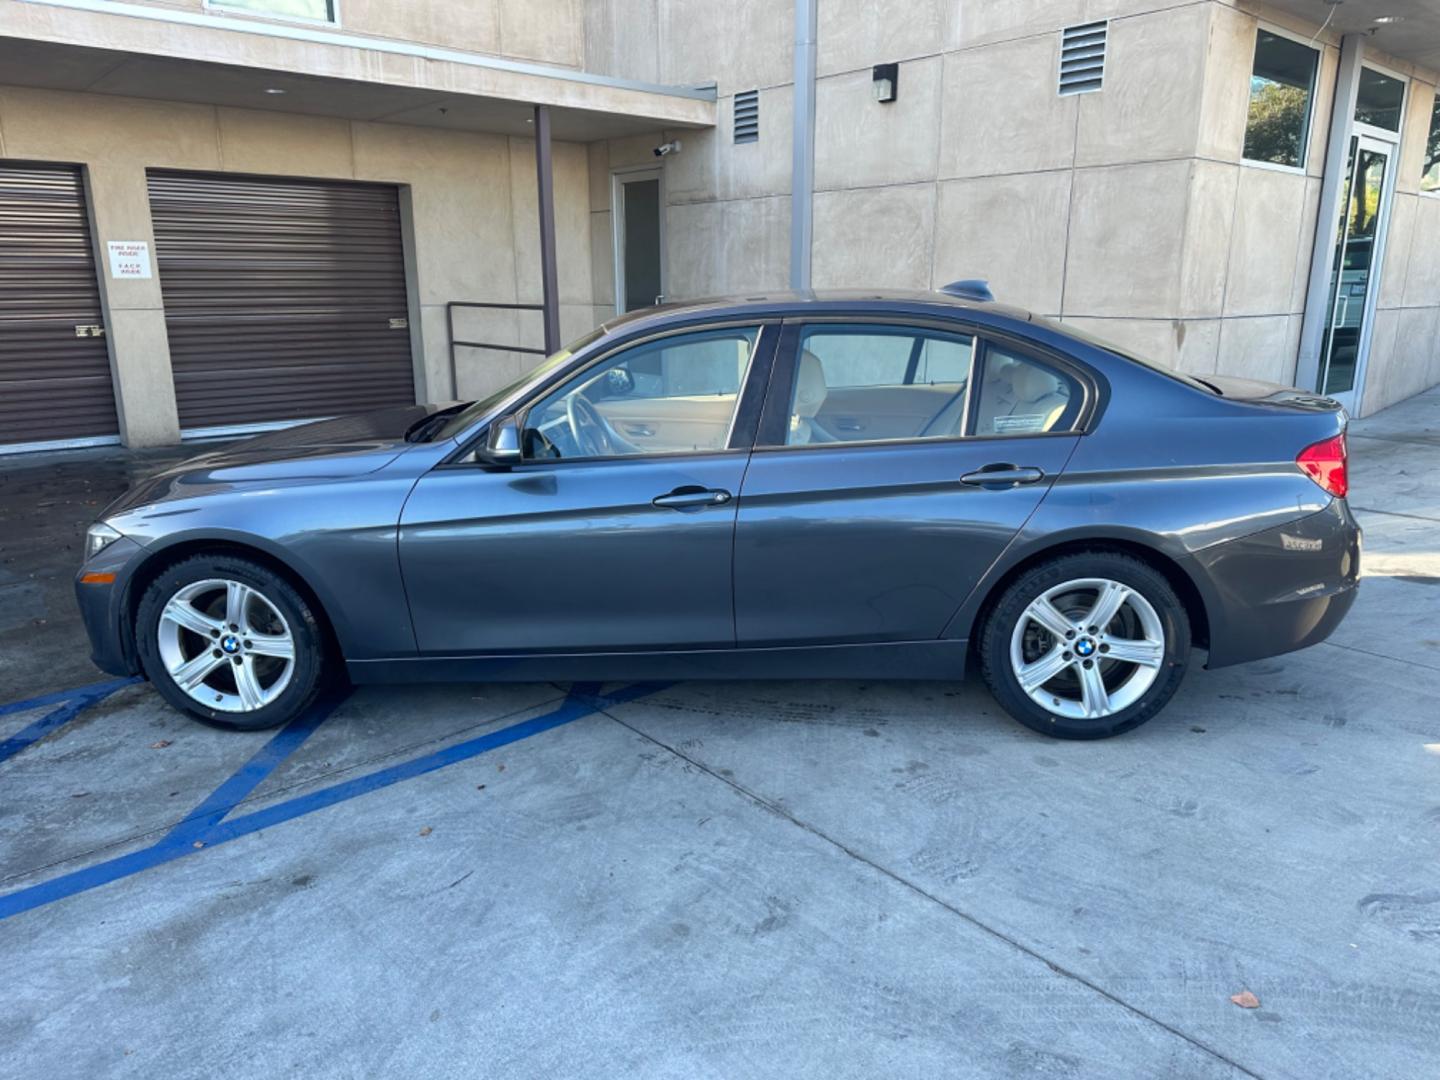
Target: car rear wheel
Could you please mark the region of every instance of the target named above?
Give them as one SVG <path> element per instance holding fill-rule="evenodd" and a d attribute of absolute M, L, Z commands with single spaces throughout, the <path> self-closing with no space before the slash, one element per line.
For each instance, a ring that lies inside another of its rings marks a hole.
<path fill-rule="evenodd" d="M 1003 592 L 985 622 L 980 643 L 982 671 L 988 687 L 1005 710 L 1033 730 L 1070 740 L 1101 738 L 1131 730 L 1153 717 L 1172 697 L 1184 676 L 1190 649 L 1190 627 L 1184 607 L 1166 577 L 1144 562 L 1119 553 L 1093 552 L 1058 557 L 1027 570 Z"/>
<path fill-rule="evenodd" d="M 137 612 L 136 639 L 145 674 L 169 703 L 208 725 L 235 730 L 259 730 L 276 726 L 297 716 L 315 700 L 323 686 L 327 666 L 323 634 L 311 606 L 287 581 L 260 564 L 231 556 L 198 556 L 180 562 L 162 572 L 145 591 Z"/>

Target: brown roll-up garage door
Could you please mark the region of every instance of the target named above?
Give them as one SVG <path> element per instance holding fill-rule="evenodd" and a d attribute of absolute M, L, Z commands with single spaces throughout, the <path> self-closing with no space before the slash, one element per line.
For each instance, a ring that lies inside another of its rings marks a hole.
<path fill-rule="evenodd" d="M 398 191 L 390 186 L 152 171 L 148 176 L 157 258 L 181 428 L 189 430 L 328 416 L 415 401 Z"/>
<path fill-rule="evenodd" d="M 0 446 L 66 440 L 115 439 L 118 427 L 108 354 L 101 332 L 102 310 L 81 172 L 78 167 L 0 162 Z"/>

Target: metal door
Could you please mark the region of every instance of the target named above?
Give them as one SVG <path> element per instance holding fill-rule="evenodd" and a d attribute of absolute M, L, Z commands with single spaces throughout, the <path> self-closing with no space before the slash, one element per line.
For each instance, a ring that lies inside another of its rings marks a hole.
<path fill-rule="evenodd" d="M 616 311 L 623 313 L 663 303 L 664 297 L 665 258 L 663 173 L 660 168 L 614 173 L 613 209 L 614 229 Z"/>
<path fill-rule="evenodd" d="M 87 445 L 118 441 L 118 423 L 109 361 L 103 332 L 101 303 L 81 169 L 70 165 L 0 163 L 0 446 L 8 450 L 48 448 L 53 445 Z"/>
<path fill-rule="evenodd" d="M 1042 500 L 1074 450 L 1078 436 L 1061 433 L 1014 434 L 1003 437 L 933 437 L 864 431 L 858 416 L 831 418 L 844 438 L 807 445 L 781 445 L 773 419 L 789 417 L 794 364 L 803 339 L 791 323 L 770 384 L 760 436 L 741 487 L 735 536 L 734 571 L 736 638 L 741 647 L 937 640 L 958 608 Z M 988 366 L 994 345 L 985 341 L 981 361 Z M 903 384 L 913 385 L 914 352 Z M 930 330 L 894 326 L 920 338 Z M 807 328 L 824 331 L 826 324 L 815 322 Z M 872 330 L 887 328 L 877 319 Z"/>
<path fill-rule="evenodd" d="M 330 416 L 416 401 L 398 192 L 393 186 L 153 171 L 148 176 L 158 264 L 181 428 L 187 433 Z"/>
<path fill-rule="evenodd" d="M 1395 152 L 1393 144 L 1363 135 L 1352 136 L 1348 169 L 1342 190 L 1342 210 L 1334 242 L 1327 323 L 1322 341 L 1318 390 L 1338 400 L 1353 414 L 1362 396 L 1394 180 L 1392 164 Z"/>

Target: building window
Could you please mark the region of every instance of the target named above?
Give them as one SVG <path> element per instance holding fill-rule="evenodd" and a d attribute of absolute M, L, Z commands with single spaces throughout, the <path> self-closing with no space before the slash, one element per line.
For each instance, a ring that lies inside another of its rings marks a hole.
<path fill-rule="evenodd" d="M 1362 66 L 1358 85 L 1355 115 L 1356 122 L 1394 132 L 1400 131 L 1405 92 L 1405 80 Z"/>
<path fill-rule="evenodd" d="M 337 0 L 207 0 L 207 6 L 214 9 L 235 10 L 254 14 L 319 22 L 335 23 Z"/>
<path fill-rule="evenodd" d="M 1421 191 L 1440 193 L 1440 94 L 1436 95 L 1423 157 L 1423 172 L 1420 183 Z"/>
<path fill-rule="evenodd" d="M 1311 106 L 1319 56 L 1318 50 L 1260 28 L 1257 34 L 1254 62 L 1250 84 L 1250 99 L 1243 154 L 1244 159 L 1302 169 L 1309 133 Z"/>

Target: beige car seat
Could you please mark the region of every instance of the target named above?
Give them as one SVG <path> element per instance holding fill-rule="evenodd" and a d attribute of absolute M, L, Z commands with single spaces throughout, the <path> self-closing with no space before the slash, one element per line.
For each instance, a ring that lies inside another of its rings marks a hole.
<path fill-rule="evenodd" d="M 992 355 L 987 359 L 984 384 L 982 388 L 978 432 L 982 434 L 1016 434 L 1048 431 L 1056 424 L 1070 401 L 1057 377 L 1039 366 L 1011 358 Z"/>
<path fill-rule="evenodd" d="M 828 390 L 821 362 L 815 354 L 808 350 L 801 350 L 787 443 L 793 445 L 837 442 L 834 436 L 820 428 L 814 419 L 823 406 L 828 396 Z"/>

